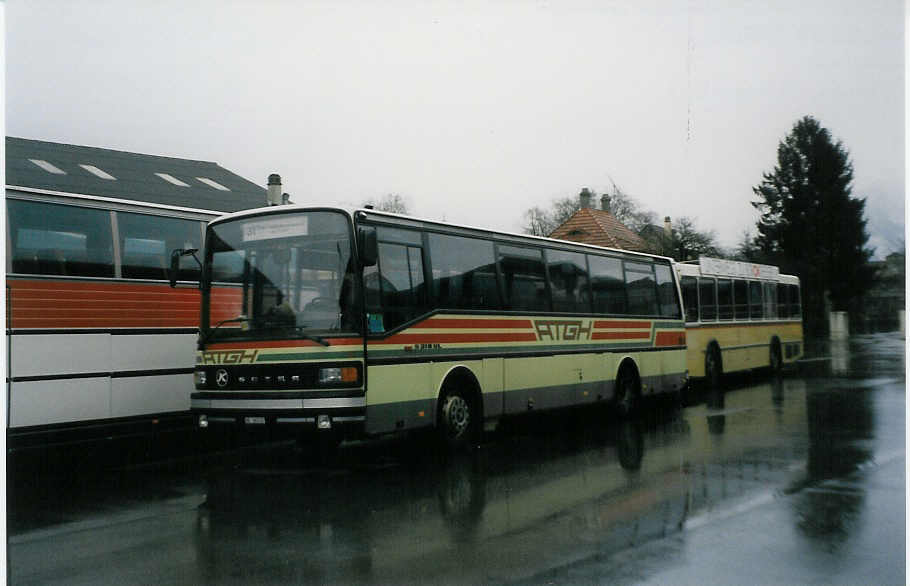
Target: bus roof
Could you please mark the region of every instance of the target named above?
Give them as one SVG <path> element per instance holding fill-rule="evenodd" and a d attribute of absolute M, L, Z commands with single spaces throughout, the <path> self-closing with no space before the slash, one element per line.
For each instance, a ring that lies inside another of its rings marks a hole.
<path fill-rule="evenodd" d="M 674 263 L 679 275 L 696 276 L 704 276 L 767 280 L 799 283 L 798 277 L 790 275 L 781 274 L 778 267 L 764 264 L 713 258 L 709 257 L 700 257 L 698 261 L 693 261 Z"/>
<path fill-rule="evenodd" d="M 616 249 L 572 241 L 555 239 L 525 234 L 521 234 L 471 226 L 462 225 L 365 208 L 355 208 L 335 206 L 305 206 L 298 204 L 283 205 L 245 210 L 224 215 L 212 220 L 209 224 L 216 224 L 252 216 L 284 213 L 296 211 L 336 211 L 344 213 L 352 218 L 358 215 L 407 227 L 420 227 L 435 226 L 441 228 L 441 231 L 464 231 L 479 235 L 494 236 L 529 243 L 556 245 L 563 248 L 572 248 L 595 251 L 605 251 L 651 259 L 660 259 L 670 263 L 674 262 L 672 258 L 659 255 L 621 249 Z"/>

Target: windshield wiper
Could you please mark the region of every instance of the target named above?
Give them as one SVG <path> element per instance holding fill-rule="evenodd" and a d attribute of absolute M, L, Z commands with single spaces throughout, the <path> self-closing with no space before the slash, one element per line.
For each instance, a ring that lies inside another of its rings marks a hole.
<path fill-rule="evenodd" d="M 229 323 L 233 323 L 244 322 L 249 321 L 247 317 L 243 315 L 219 321 L 216 325 L 207 331 L 202 337 L 201 343 L 203 344 L 209 341 L 209 340 L 213 335 L 215 331 L 223 325 Z"/>
<path fill-rule="evenodd" d="M 313 341 L 328 348 L 330 344 L 327 340 L 319 336 L 304 332 L 304 328 L 310 327 L 306 324 L 298 326 L 294 325 L 290 325 L 275 321 L 268 320 L 261 322 L 261 325 L 266 328 L 270 327 L 288 330 L 293 330 L 298 337 Z"/>

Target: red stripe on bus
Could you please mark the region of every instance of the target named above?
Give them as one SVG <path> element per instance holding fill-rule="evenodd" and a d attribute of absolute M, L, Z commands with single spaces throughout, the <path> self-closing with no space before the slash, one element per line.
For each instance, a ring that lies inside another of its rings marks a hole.
<path fill-rule="evenodd" d="M 685 332 L 679 332 L 669 331 L 667 332 L 659 332 L 656 334 L 655 345 L 659 347 L 668 346 L 682 346 L 686 344 L 686 336 Z"/>
<path fill-rule="evenodd" d="M 168 285 L 155 283 L 95 282 L 56 280 L 31 280 L 11 278 L 7 280 L 9 291 L 8 303 L 11 328 L 55 329 L 62 328 L 176 328 L 199 327 L 199 289 L 183 288 L 171 289 Z M 241 303 L 241 291 L 229 289 L 217 289 L 217 293 L 220 303 L 213 307 L 213 317 L 219 320 L 238 315 Z"/>
<path fill-rule="evenodd" d="M 593 332 L 590 339 L 597 340 L 635 339 L 646 339 L 650 338 L 650 332 Z"/>
<path fill-rule="evenodd" d="M 298 340 L 288 340 L 237 342 L 228 342 L 208 344 L 206 350 L 254 349 L 286 348 L 323 346 L 314 341 L 296 339 Z M 340 346 L 359 345 L 363 343 L 362 338 L 326 338 L 326 341 L 332 346 Z"/>
<path fill-rule="evenodd" d="M 484 319 L 433 318 L 411 326 L 412 329 L 444 328 L 457 329 L 529 329 L 533 326 L 531 320 L 491 319 Z"/>
<path fill-rule="evenodd" d="M 399 334 L 382 341 L 370 342 L 370 346 L 386 344 L 438 343 L 507 342 L 533 342 L 538 340 L 534 333 L 450 333 L 448 334 Z"/>
<path fill-rule="evenodd" d="M 651 328 L 651 322 L 647 321 L 595 321 L 594 328 L 598 329 L 607 328 L 615 328 L 638 329 Z"/>

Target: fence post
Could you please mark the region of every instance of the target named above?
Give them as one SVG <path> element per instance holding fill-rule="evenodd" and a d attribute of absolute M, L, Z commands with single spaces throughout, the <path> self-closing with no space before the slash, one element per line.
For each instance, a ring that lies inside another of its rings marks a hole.
<path fill-rule="evenodd" d="M 847 312 L 843 311 L 832 311 L 829 316 L 830 336 L 831 339 L 846 339 L 849 335 L 849 325 Z"/>

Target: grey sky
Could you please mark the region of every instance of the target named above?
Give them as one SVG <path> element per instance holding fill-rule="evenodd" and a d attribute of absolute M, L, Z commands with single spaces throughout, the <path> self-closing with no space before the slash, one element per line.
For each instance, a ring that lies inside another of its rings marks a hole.
<path fill-rule="evenodd" d="M 902 2 L 716 2 L 694 1 L 618 2 L 131 2 L 10 0 L 7 5 L 7 133 L 15 136 L 214 161 L 258 183 L 278 171 L 296 203 L 355 205 L 392 191 L 408 198 L 414 215 L 519 232 L 524 210 L 589 187 L 602 192 L 613 181 L 659 216 L 691 216 L 730 247 L 755 223 L 751 189 L 774 164 L 777 144 L 801 115 L 812 114 L 849 148 L 855 167 L 854 195 L 866 196 L 870 230 L 880 254 L 890 252 L 904 235 L 904 7 Z"/>

